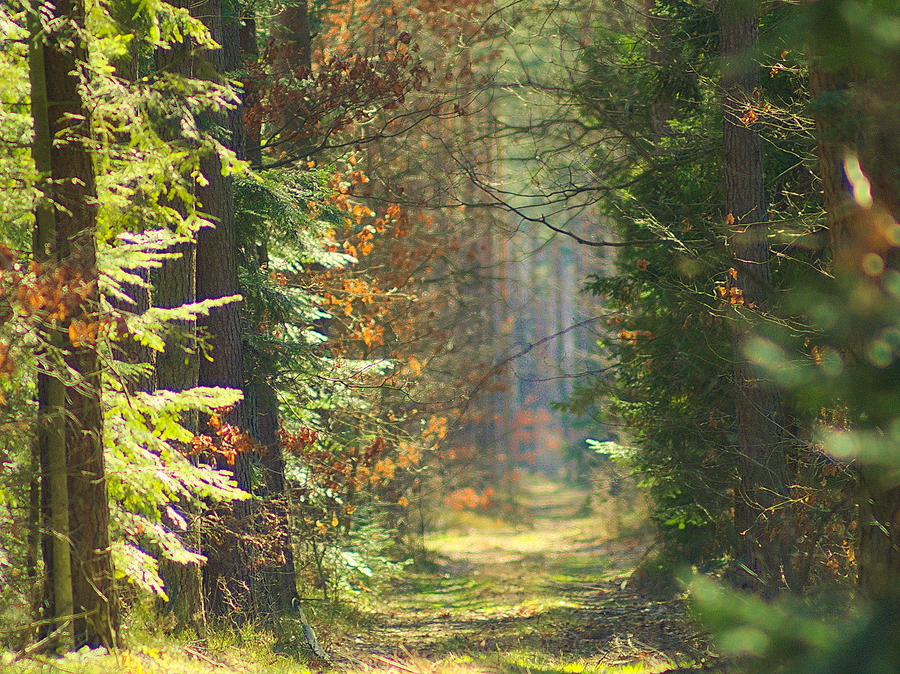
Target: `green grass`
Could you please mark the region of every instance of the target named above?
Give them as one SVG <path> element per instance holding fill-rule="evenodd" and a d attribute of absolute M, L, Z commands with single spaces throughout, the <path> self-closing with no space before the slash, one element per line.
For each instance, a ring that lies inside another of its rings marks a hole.
<path fill-rule="evenodd" d="M 385 596 L 369 596 L 356 610 L 316 603 L 306 610 L 327 650 L 345 659 L 332 668 L 344 674 L 652 674 L 687 665 L 633 638 L 649 623 L 639 617 L 646 606 L 639 601 L 625 614 L 621 613 L 619 585 L 630 573 L 643 548 L 639 537 L 617 537 L 624 529 L 607 512 L 580 513 L 585 494 L 536 477 L 522 483 L 522 498 L 540 515 L 517 526 L 480 513 L 448 513 L 443 531 L 426 539 L 433 562 L 406 571 Z M 305 674 L 322 671 L 308 663 L 299 624 L 287 618 L 273 630 L 251 628 L 212 631 L 202 643 L 165 635 L 167 628 L 149 610 L 128 620 L 127 647 L 118 653 L 79 653 L 59 659 L 32 657 L 12 661 L 12 654 L 0 654 L 0 674 L 30 674 L 40 672 L 83 674 Z M 613 619 L 603 607 L 620 607 Z"/>

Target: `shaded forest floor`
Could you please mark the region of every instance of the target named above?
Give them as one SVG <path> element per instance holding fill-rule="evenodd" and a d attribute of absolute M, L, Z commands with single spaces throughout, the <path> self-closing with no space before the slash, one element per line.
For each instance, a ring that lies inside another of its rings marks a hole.
<path fill-rule="evenodd" d="M 203 641 L 181 642 L 130 620 L 128 647 L 119 652 L 87 651 L 67 655 L 61 660 L 0 651 L 0 673 L 64 672 L 71 674 L 309 674 L 316 670 L 340 674 L 634 674 L 725 671 L 709 652 L 701 630 L 689 619 L 683 598 L 662 599 L 640 587 L 632 573 L 652 544 L 639 507 L 626 490 L 618 498 L 598 497 L 588 508 L 588 492 L 532 475 L 522 480 L 514 524 L 477 514 L 446 512 L 438 534 L 428 536 L 429 563 L 409 569 L 343 629 L 313 617 L 321 641 L 334 657 L 334 662 L 303 664 L 303 648 L 296 648 L 298 625 L 289 621 L 275 630 L 219 630 Z"/>
<path fill-rule="evenodd" d="M 662 600 L 636 588 L 631 574 L 650 544 L 646 530 L 634 521 L 633 505 L 611 497 L 586 509 L 588 492 L 537 477 L 525 478 L 518 499 L 522 509 L 515 525 L 473 514 L 450 514 L 447 532 L 427 537 L 427 546 L 434 561 L 424 570 L 410 570 L 381 600 L 362 633 L 335 640 L 330 649 L 345 662 L 416 673 L 452 669 L 523 674 L 630 672 L 663 672 L 699 666 L 709 658 L 705 640 L 687 616 L 683 599 Z"/>

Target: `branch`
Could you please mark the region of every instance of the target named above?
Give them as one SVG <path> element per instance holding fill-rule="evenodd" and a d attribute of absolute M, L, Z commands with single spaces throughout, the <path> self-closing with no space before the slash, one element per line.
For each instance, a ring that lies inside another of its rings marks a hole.
<path fill-rule="evenodd" d="M 500 207 L 514 214 L 524 221 L 541 224 L 553 231 L 569 237 L 582 245 L 593 247 L 626 247 L 640 245 L 649 245 L 659 243 L 666 243 L 667 239 L 654 239 L 614 242 L 603 240 L 591 240 L 581 237 L 574 233 L 551 224 L 544 215 L 537 217 L 527 215 L 522 207 L 515 206 L 498 196 L 495 189 L 481 181 L 474 171 L 464 166 L 457 159 L 457 162 L 475 186 L 491 198 Z"/>
<path fill-rule="evenodd" d="M 466 396 L 465 400 L 458 413 L 458 419 L 467 411 L 479 390 L 484 386 L 489 379 L 498 373 L 507 365 L 513 361 L 524 356 L 534 349 L 577 328 L 587 325 L 596 321 L 624 313 L 621 311 L 616 311 L 594 317 L 572 325 L 565 329 L 547 336 L 536 342 L 529 344 L 515 353 L 499 362 L 493 367 L 480 379 Z"/>

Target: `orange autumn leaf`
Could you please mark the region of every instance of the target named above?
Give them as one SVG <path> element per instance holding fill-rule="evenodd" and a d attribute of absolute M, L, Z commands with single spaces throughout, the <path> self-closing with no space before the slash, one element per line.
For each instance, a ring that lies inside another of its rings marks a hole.
<path fill-rule="evenodd" d="M 758 120 L 758 116 L 756 112 L 751 108 L 744 113 L 740 120 L 742 124 L 746 127 L 748 127 L 752 124 Z"/>

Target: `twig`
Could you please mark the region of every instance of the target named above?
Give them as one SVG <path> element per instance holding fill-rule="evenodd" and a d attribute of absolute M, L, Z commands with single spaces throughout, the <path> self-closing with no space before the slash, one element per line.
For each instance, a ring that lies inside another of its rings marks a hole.
<path fill-rule="evenodd" d="M 412 674 L 420 674 L 420 672 L 416 670 L 410 668 L 396 661 L 386 657 L 376 654 L 371 654 L 371 658 L 372 657 L 384 663 L 397 668 L 403 670 Z"/>
<path fill-rule="evenodd" d="M 211 658 L 200 651 L 192 647 L 188 646 L 184 646 L 183 648 L 185 652 L 214 666 L 218 667 L 222 667 L 224 663 L 216 661 Z"/>

